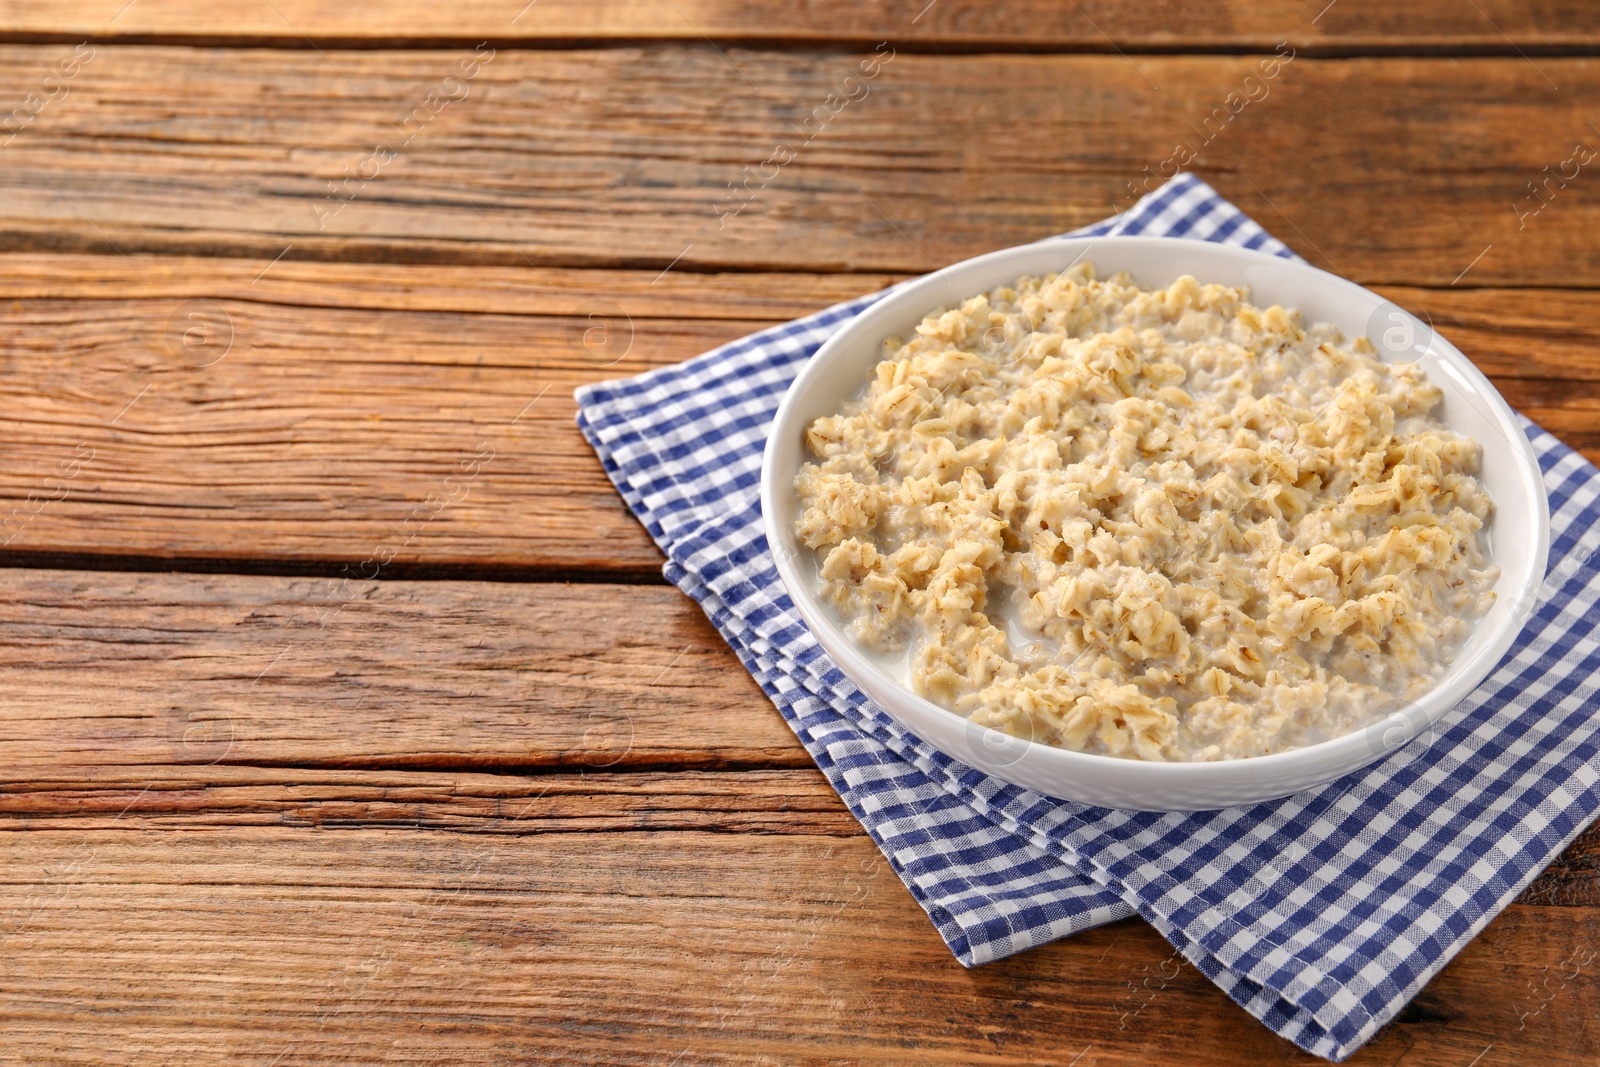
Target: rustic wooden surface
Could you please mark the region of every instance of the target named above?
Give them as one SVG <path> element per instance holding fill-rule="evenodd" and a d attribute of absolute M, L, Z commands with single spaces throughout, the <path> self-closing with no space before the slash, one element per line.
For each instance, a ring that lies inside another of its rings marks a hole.
<path fill-rule="evenodd" d="M 281 262 L 263 277 L 256 261 L 185 257 L 0 254 L 0 326 L 8 340 L 0 350 L 0 425 L 9 441 L 0 492 L 60 498 L 8 528 L 0 516 L 0 560 L 56 562 L 60 554 L 176 559 L 194 564 L 338 569 L 369 558 L 380 546 L 393 560 L 386 574 L 537 576 L 604 573 L 643 581 L 659 573 L 660 553 L 624 507 L 573 422 L 575 386 L 682 360 L 761 327 L 887 285 L 896 275 L 661 272 Z M 1513 404 L 1596 460 L 1600 457 L 1600 332 L 1586 291 L 1550 289 L 1378 288 L 1429 319 L 1475 358 Z M 493 453 L 462 499 L 411 537 L 402 524 L 482 445 Z M 169 323 L 195 310 L 211 315 L 233 346 L 214 363 L 186 356 Z M 609 346 L 590 351 L 582 341 L 592 324 L 586 308 L 614 324 Z M 60 463 L 91 454 L 69 482 L 59 478 Z"/>
<path fill-rule="evenodd" d="M 1600 143 L 1600 60 L 1570 57 L 1293 59 L 1232 120 L 1208 119 L 1261 67 L 1259 55 L 895 55 L 869 80 L 858 77 L 865 52 L 715 48 L 703 42 L 563 50 L 498 49 L 483 63 L 472 49 L 375 50 L 98 46 L 6 147 L 0 250 L 187 253 L 252 257 L 264 268 L 276 258 L 495 264 L 536 270 L 549 264 L 682 270 L 925 271 L 938 264 L 1087 225 L 1126 203 L 1186 142 L 1208 180 L 1318 262 L 1367 284 L 1600 285 L 1600 247 L 1586 237 L 1600 222 L 1600 203 L 1584 193 L 1585 171 L 1537 215 L 1520 219 L 1513 206 L 1585 138 Z M 80 46 L 0 46 L 0 99 L 24 100 Z M 401 125 L 434 92 L 454 92 L 428 121 Z M 763 165 L 782 144 L 796 156 L 762 187 Z M 728 184 L 747 180 L 752 201 L 734 217 Z M 822 122 L 830 93 L 859 96 Z M 473 79 L 455 74 L 467 61 L 479 63 Z"/>
<path fill-rule="evenodd" d="M 1288 36 L 1325 50 L 1475 49 L 1515 55 L 1518 48 L 1530 51 L 1592 49 L 1600 44 L 1600 16 L 1583 0 L 1476 0 L 1471 4 L 1396 5 L 1378 0 L 1300 3 L 1295 0 L 1234 0 L 1210 5 L 1161 0 L 1135 4 L 1125 0 L 1015 0 L 998 5 L 978 0 L 810 0 L 801 8 L 782 0 L 625 0 L 602 5 L 576 0 L 460 0 L 443 19 L 436 6 L 416 0 L 382 0 L 357 6 L 292 0 L 198 4 L 178 0 L 6 0 L 0 3 L 0 37 L 30 41 L 91 38 L 115 40 L 159 39 L 224 44 L 261 43 L 304 48 L 315 42 L 390 48 L 398 44 L 495 41 L 528 42 L 647 40 L 866 43 L 888 39 L 926 48 L 1153 50 L 1271 48 Z"/>
<path fill-rule="evenodd" d="M 969 972 L 956 965 L 921 911 L 694 604 L 660 581 L 660 555 L 619 502 L 572 423 L 575 386 L 664 364 L 946 262 L 1104 218 L 1169 157 L 1282 41 L 1296 57 L 1199 152 L 1193 168 L 1307 257 L 1426 315 L 1484 368 L 1515 406 L 1600 460 L 1600 258 L 1593 174 L 1529 190 L 1600 131 L 1600 13 L 1578 0 L 1399 5 L 1353 0 L 1126 3 L 671 0 L 329 4 L 0 1 L 0 753 L 0 1063 L 417 1062 L 1151 1064 L 1315 1063 L 1247 1017 L 1141 922 L 1127 921 Z M 1351 1063 L 1416 1065 L 1591 1064 L 1600 1058 L 1600 830 L 1587 832 Z M 784 144 L 883 40 L 895 57 L 734 217 L 726 188 Z M 462 497 L 421 524 L 414 519 L 469 456 L 480 459 Z M 460 97 L 395 132 L 441 86 Z M 372 172 L 375 144 L 400 148 Z"/>

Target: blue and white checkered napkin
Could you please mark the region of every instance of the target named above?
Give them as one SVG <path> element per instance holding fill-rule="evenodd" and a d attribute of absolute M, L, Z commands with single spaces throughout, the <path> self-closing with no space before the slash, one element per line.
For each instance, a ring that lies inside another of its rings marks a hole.
<path fill-rule="evenodd" d="M 579 423 L 625 500 L 669 557 L 665 574 L 702 606 L 888 858 L 963 965 L 984 963 L 1137 912 L 1247 1011 L 1308 1052 L 1336 1060 L 1349 1056 L 1387 1022 L 1600 811 L 1600 716 L 1594 714 L 1599 650 L 1600 471 L 1531 423 L 1524 423 L 1545 474 L 1553 515 L 1551 569 L 1535 616 L 1495 673 L 1421 742 L 1330 786 L 1252 808 L 1168 815 L 1101 809 L 1051 799 L 971 770 L 901 729 L 855 688 L 816 644 L 781 587 L 762 532 L 757 485 L 767 428 L 786 389 L 804 363 L 834 330 L 884 294 L 880 292 L 744 338 L 684 364 L 579 390 Z M 1122 215 L 1071 236 L 1119 233 L 1182 236 L 1294 255 L 1203 182 L 1183 174 Z"/>

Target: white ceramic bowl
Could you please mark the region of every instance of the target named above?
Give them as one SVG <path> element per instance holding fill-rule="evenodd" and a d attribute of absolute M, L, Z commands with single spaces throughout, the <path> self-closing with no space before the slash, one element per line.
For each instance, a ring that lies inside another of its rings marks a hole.
<path fill-rule="evenodd" d="M 1548 503 L 1534 453 L 1512 410 L 1482 373 L 1451 344 L 1380 296 L 1326 272 L 1266 254 L 1194 240 L 1147 237 L 1055 239 L 996 252 L 947 267 L 894 292 L 840 329 L 802 370 L 781 404 L 764 454 L 761 491 L 765 528 L 783 583 L 812 633 L 849 677 L 905 728 L 952 757 L 1004 780 L 1056 797 L 1102 806 L 1147 810 L 1205 810 L 1267 801 L 1330 782 L 1398 749 L 1432 727 L 1495 668 L 1533 609 L 1545 570 L 1549 545 Z M 1352 734 L 1296 750 L 1258 757 L 1209 763 L 1146 762 L 1064 750 L 983 728 L 916 695 L 848 638 L 818 594 L 815 555 L 793 536 L 798 503 L 792 484 L 805 455 L 803 433 L 815 418 L 838 412 L 846 400 L 861 394 L 887 335 L 908 335 L 927 313 L 1027 275 L 1058 271 L 1087 258 L 1102 277 L 1125 270 L 1144 286 L 1164 286 L 1186 273 L 1204 282 L 1249 287 L 1253 304 L 1298 308 L 1307 323 L 1331 322 L 1349 338 L 1368 334 L 1390 360 L 1417 358 L 1445 396 L 1441 415 L 1451 428 L 1484 444 L 1481 480 L 1497 507 L 1488 529 L 1491 558 L 1501 569 L 1496 603 L 1478 625 L 1445 677 L 1419 701 Z"/>

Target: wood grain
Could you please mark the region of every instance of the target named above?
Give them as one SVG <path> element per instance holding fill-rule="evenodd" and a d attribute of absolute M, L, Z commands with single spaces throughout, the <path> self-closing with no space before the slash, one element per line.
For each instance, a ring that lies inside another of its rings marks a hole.
<path fill-rule="evenodd" d="M 0 3 L 0 35 L 14 39 L 97 38 L 259 42 L 306 48 L 309 40 L 390 47 L 420 42 L 679 39 L 688 41 L 849 42 L 869 44 L 888 38 L 903 46 L 1110 50 L 1268 48 L 1287 38 L 1309 47 L 1352 49 L 1488 48 L 1500 51 L 1593 47 L 1600 43 L 1600 25 L 1591 6 L 1572 0 L 1549 0 L 1534 7 L 1509 0 L 1477 0 L 1476 5 L 1432 4 L 1391 5 L 1371 0 L 1344 0 L 1329 6 L 1288 0 L 1233 0 L 1224 4 L 1196 5 L 1173 1 L 1089 0 L 1068 5 L 1035 0 L 993 5 L 978 0 L 814 2 L 800 6 L 771 0 L 635 0 L 597 4 L 574 0 L 538 0 L 536 11 L 523 0 L 466 0 L 443 8 L 410 0 L 389 0 L 348 8 L 305 0 L 274 0 L 272 4 L 228 2 L 198 8 L 184 0 L 141 0 L 129 9 L 123 0 L 8 2 Z"/>
<path fill-rule="evenodd" d="M 1257 88 L 1268 95 L 1227 116 L 1260 57 L 900 55 L 852 90 L 842 79 L 859 72 L 863 55 L 674 45 L 550 51 L 502 49 L 425 122 L 399 125 L 473 55 L 472 49 L 406 52 L 116 47 L 87 62 L 5 147 L 0 249 L 181 252 L 252 257 L 264 267 L 280 255 L 321 259 L 693 269 L 920 272 L 982 252 L 1062 232 L 1102 219 L 1158 180 L 1182 142 L 1199 154 L 1191 167 L 1311 259 L 1368 284 L 1591 287 L 1600 284 L 1600 249 L 1584 236 L 1600 223 L 1600 204 L 1583 169 L 1533 217 L 1530 188 L 1571 158 L 1576 143 L 1600 139 L 1578 116 L 1600 113 L 1600 68 L 1587 59 L 1297 59 Z M 0 99 L 24 101 L 72 51 L 68 46 L 0 47 Z"/>
<path fill-rule="evenodd" d="M 575 387 L 682 360 L 770 323 L 736 319 L 658 319 L 645 316 L 684 305 L 684 281 L 669 276 L 656 292 L 632 295 L 614 272 L 574 279 L 570 290 L 538 286 L 538 274 L 521 271 L 522 297 L 492 295 L 495 278 L 449 272 L 457 285 L 487 284 L 457 306 L 432 269 L 387 272 L 389 304 L 359 294 L 385 276 L 345 267 L 355 287 L 344 309 L 327 306 L 343 296 L 327 269 L 302 282 L 291 268 L 247 291 L 243 282 L 205 286 L 212 264 L 190 261 L 185 281 L 151 293 L 141 283 L 83 301 L 38 296 L 0 306 L 0 475 L 5 551 L 134 554 L 195 559 L 253 556 L 300 562 L 387 560 L 386 574 L 416 562 L 562 570 L 584 567 L 638 576 L 657 574 L 660 555 L 620 500 L 573 423 Z M 795 308 L 793 298 L 759 299 L 731 284 L 725 315 L 739 303 Z M 608 345 L 585 345 L 597 322 L 609 324 Z M 190 343 L 203 322 L 208 344 Z M 632 275 L 631 285 L 648 290 L 646 275 Z"/>
<path fill-rule="evenodd" d="M 491 774 L 461 771 L 344 770 L 180 762 L 174 764 L 85 768 L 68 765 L 29 769 L 11 768 L 0 785 L 0 830 L 123 830 L 199 832 L 228 827 L 295 827 L 324 831 L 381 828 L 503 835 L 689 830 L 724 833 L 858 837 L 862 829 L 817 769 L 777 770 L 640 772 L 625 764 L 590 767 L 590 773 Z M 1567 905 L 1600 903 L 1593 879 L 1576 873 L 1600 851 L 1585 844 L 1564 860 L 1562 874 L 1541 887 L 1539 902 Z M 423 716 L 428 708 L 406 709 Z M 201 746 L 192 741 L 188 756 Z"/>
<path fill-rule="evenodd" d="M 719 833 L 856 837 L 863 830 L 817 769 L 651 772 L 630 764 L 608 765 L 604 754 L 578 773 L 549 772 L 535 774 L 282 767 L 231 762 L 195 763 L 204 741 L 193 739 L 170 764 L 84 767 L 67 758 L 48 765 L 17 767 L 0 780 L 0 830 L 123 830 L 193 832 L 245 827 L 295 827 L 329 832 L 383 828 L 505 836 L 636 831 L 652 833 L 683 830 Z M 1600 823 L 1585 831 L 1517 897 L 1520 903 L 1539 906 L 1600 907 Z M 77 698 L 69 692 L 63 702 L 70 707 Z"/>
<path fill-rule="evenodd" d="M 957 965 L 868 839 L 692 833 L 592 833 L 494 839 L 439 832 L 252 828 L 185 833 L 1 831 L 5 968 L 0 974 L 0 1018 L 6 1055 L 27 1061 L 161 1063 L 174 1059 L 264 1063 L 388 1062 L 797 1063 L 1099 1064 L 1311 1064 L 1316 1062 L 1257 1025 L 1141 922 L 1114 925 L 968 972 Z M 1600 989 L 1569 962 L 1600 933 L 1597 909 L 1513 907 L 1494 922 L 1352 1064 L 1465 1065 L 1492 1045 L 1501 1063 L 1589 1064 L 1598 1050 L 1589 1020 L 1600 1007 Z"/>
<path fill-rule="evenodd" d="M 0 543 L 0 558 L 38 562 L 73 553 L 77 561 L 146 559 L 312 568 L 332 573 L 388 556 L 387 578 L 437 567 L 491 578 L 585 571 L 638 579 L 658 574 L 660 553 L 624 507 L 573 422 L 575 386 L 687 359 L 747 332 L 888 285 L 897 275 L 714 274 L 280 262 L 267 271 L 247 260 L 19 254 L 0 258 L 0 411 Z M 1585 293 L 1570 290 L 1383 289 L 1396 302 L 1428 316 L 1488 372 L 1514 405 L 1593 458 L 1600 458 L 1600 340 Z M 195 314 L 210 322 L 210 346 L 185 344 Z M 597 322 L 608 326 L 604 344 L 584 344 Z M 487 459 L 464 485 L 462 464 Z M 456 503 L 433 512 L 447 485 Z"/>
<path fill-rule="evenodd" d="M 0 570 L 0 737 L 9 778 L 32 769 L 235 763 L 338 767 L 617 771 L 651 767 L 810 766 L 810 761 L 781 718 L 691 601 L 673 588 L 550 583 L 378 582 L 233 576 Z"/>
<path fill-rule="evenodd" d="M 857 827 L 774 709 L 686 596 L 661 587 L 453 582 L 337 583 L 285 578 L 0 570 L 0 744 L 8 755 L 0 780 L 0 830 L 61 828 L 195 831 L 239 826 L 404 827 L 496 834 L 688 829 L 724 832 L 855 835 Z M 1600 906 L 1599 830 L 1582 838 L 1524 897 L 1541 903 Z"/>
<path fill-rule="evenodd" d="M 587 303 L 605 299 L 616 301 L 631 315 L 646 318 L 786 320 L 869 293 L 906 278 L 906 274 L 730 273 L 604 269 L 533 268 L 521 263 L 507 267 L 363 263 L 359 265 L 302 261 L 289 256 L 271 263 L 222 257 L 88 255 L 0 253 L 0 293 L 8 300 L 168 302 L 173 308 L 185 300 L 209 299 L 307 308 L 571 317 Z"/>

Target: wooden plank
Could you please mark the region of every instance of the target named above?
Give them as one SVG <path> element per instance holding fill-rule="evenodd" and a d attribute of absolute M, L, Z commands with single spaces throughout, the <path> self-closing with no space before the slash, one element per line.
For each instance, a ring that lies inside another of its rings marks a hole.
<path fill-rule="evenodd" d="M 1234 2 L 1221 9 L 1166 0 L 1142 4 L 1119 0 L 1062 4 L 1031 0 L 996 6 L 973 0 L 940 0 L 931 4 L 870 0 L 864 3 L 820 2 L 800 8 L 777 2 L 710 0 L 638 0 L 600 5 L 574 0 L 538 0 L 536 12 L 521 0 L 465 0 L 446 9 L 409 0 L 385 0 L 349 9 L 304 0 L 217 4 L 198 9 L 183 0 L 143 0 L 127 9 L 124 0 L 89 0 L 83 2 L 8 0 L 0 5 L 0 36 L 55 40 L 61 37 L 267 42 L 303 48 L 308 40 L 389 47 L 409 42 L 681 39 L 688 40 L 875 43 L 886 38 L 904 45 L 1111 50 L 1269 48 L 1284 39 L 1322 48 L 1556 48 L 1600 45 L 1600 26 L 1591 7 L 1572 0 L 1543 3 L 1535 10 L 1509 0 L 1479 0 L 1475 6 L 1429 2 L 1395 7 L 1372 0 L 1346 0 L 1324 7 L 1285 0 Z"/>
<path fill-rule="evenodd" d="M 65 759 L 53 765 L 17 768 L 0 777 L 0 830 L 125 830 L 193 832 L 246 827 L 304 827 L 328 832 L 388 828 L 503 836 L 636 831 L 654 833 L 682 830 L 728 833 L 854 837 L 864 832 L 826 780 L 815 768 L 774 770 L 631 772 L 626 764 L 580 768 L 580 773 L 494 774 L 466 771 L 345 770 L 192 762 L 210 742 L 193 738 L 173 764 L 83 767 Z M 1600 826 L 1599 822 L 1580 835 L 1517 899 L 1539 906 L 1600 906 Z M 729 654 L 728 670 L 738 668 Z"/>
<path fill-rule="evenodd" d="M 1315 1064 L 1248 1017 L 1141 922 L 1124 922 L 969 971 L 959 967 L 867 838 L 688 833 L 574 834 L 500 840 L 418 831 L 253 829 L 185 833 L 1 831 L 5 967 L 0 973 L 0 1042 L 8 1058 L 31 1062 L 295 1062 L 587 1062 L 621 1064 L 776 1062 L 1146 1064 Z M 1588 979 L 1600 911 L 1514 906 L 1497 919 L 1352 1063 L 1462 1066 L 1492 1046 L 1499 1063 L 1590 1064 L 1598 1050 L 1589 1020 L 1600 1008 L 1600 987 Z"/>
<path fill-rule="evenodd" d="M 450 582 L 337 583 L 285 578 L 0 570 L 0 744 L 8 754 L 0 779 L 0 828 L 196 830 L 281 825 L 347 829 L 407 827 L 493 834 L 689 829 L 734 832 L 854 835 L 860 831 L 775 711 L 688 598 L 661 587 Z M 1600 833 L 1590 833 L 1528 894 L 1541 903 L 1600 905 Z"/>
<path fill-rule="evenodd" d="M 0 490 L 6 553 L 66 552 L 190 559 L 265 557 L 298 563 L 368 563 L 357 573 L 397 573 L 409 563 L 467 565 L 492 576 L 585 568 L 621 575 L 658 576 L 661 555 L 623 505 L 574 423 L 576 386 L 681 361 L 768 324 L 750 321 L 613 318 L 615 301 L 597 301 L 599 320 L 616 324 L 616 352 L 585 349 L 584 334 L 596 327 L 580 303 L 566 316 L 320 310 L 273 303 L 156 301 L 12 304 L 0 310 Z M 181 335 L 196 328 L 190 316 L 208 317 L 221 341 L 189 352 Z"/>
<path fill-rule="evenodd" d="M 484 62 L 467 49 L 403 52 L 106 47 L 53 89 L 5 148 L 0 249 L 186 252 L 252 257 L 264 268 L 277 257 L 660 268 L 913 272 L 1101 220 L 1175 167 L 1182 150 L 1196 153 L 1192 168 L 1314 260 L 1364 282 L 1578 287 L 1600 285 L 1600 249 L 1584 237 L 1600 220 L 1575 144 L 1600 137 L 1572 116 L 1600 112 L 1600 68 L 1585 58 L 1295 60 L 1259 82 L 1262 57 L 898 55 L 861 82 L 862 53 L 783 52 L 676 44 L 594 50 L 501 50 Z M 73 52 L 67 45 L 0 47 L 0 100 L 26 101 Z"/>
<path fill-rule="evenodd" d="M 3 257 L 0 286 L 12 302 L 0 306 L 0 425 L 11 431 L 0 444 L 0 554 L 100 553 L 200 560 L 245 555 L 308 562 L 388 555 L 390 575 L 410 564 L 557 569 L 591 568 L 644 578 L 659 573 L 660 553 L 624 507 L 574 424 L 576 386 L 687 359 L 758 328 L 884 287 L 896 278 L 882 275 L 751 275 L 278 263 L 267 273 L 251 261 L 24 255 Z M 467 463 L 492 455 L 459 502 L 416 526 L 416 511 Z M 212 324 L 219 357 L 184 340 L 194 321 Z M 585 344 L 598 323 L 611 326 L 608 345 Z"/>
<path fill-rule="evenodd" d="M 233 576 L 0 570 L 0 737 L 8 780 L 62 768 L 250 763 L 322 767 L 572 770 L 745 766 L 808 767 L 810 758 L 692 601 L 668 587 L 452 582 L 373 582 Z"/>
<path fill-rule="evenodd" d="M 430 567 L 494 577 L 586 571 L 643 579 L 659 573 L 660 554 L 622 504 L 573 422 L 575 386 L 684 360 L 759 327 L 886 286 L 896 275 L 713 274 L 279 262 L 265 274 L 249 260 L 20 254 L 0 259 L 0 413 L 0 558 L 35 562 L 58 557 L 198 561 L 240 559 L 277 567 L 341 568 L 387 557 L 386 577 Z M 1600 455 L 1600 344 L 1586 294 L 1578 291 L 1383 289 L 1397 303 L 1426 314 L 1492 376 L 1513 403 L 1592 458 Z M 212 325 L 211 348 L 185 345 L 191 314 Z M 584 345 L 596 323 L 610 326 L 605 345 Z M 456 501 L 433 512 L 442 492 Z"/>

